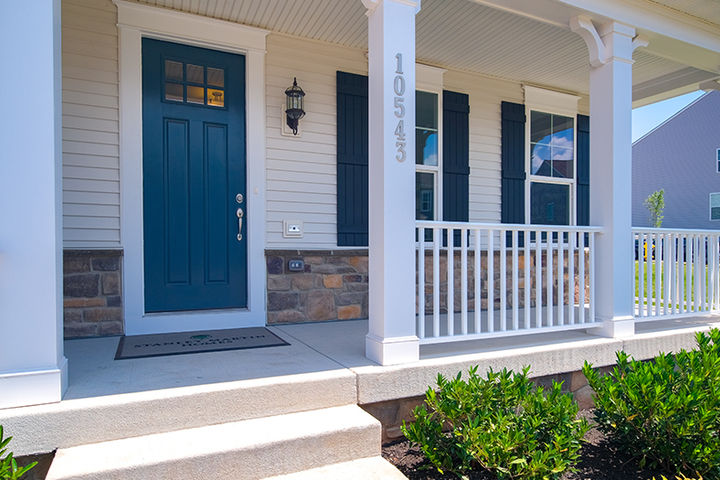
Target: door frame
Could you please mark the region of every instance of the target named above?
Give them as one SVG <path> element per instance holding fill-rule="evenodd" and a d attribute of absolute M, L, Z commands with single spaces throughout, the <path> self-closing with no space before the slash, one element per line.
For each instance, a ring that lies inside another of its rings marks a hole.
<path fill-rule="evenodd" d="M 235 328 L 266 325 L 266 306 L 265 297 L 266 271 L 264 257 L 265 235 L 265 62 L 266 38 L 268 31 L 239 24 L 120 0 L 112 0 L 118 10 L 119 60 L 119 129 L 121 189 L 120 193 L 121 217 L 121 243 L 124 249 L 123 266 L 123 288 L 125 331 L 128 335 L 209 329 Z M 244 55 L 246 59 L 246 190 L 248 305 L 245 309 L 224 309 L 186 312 L 145 313 L 144 291 L 142 141 L 142 37 L 151 38 Z"/>

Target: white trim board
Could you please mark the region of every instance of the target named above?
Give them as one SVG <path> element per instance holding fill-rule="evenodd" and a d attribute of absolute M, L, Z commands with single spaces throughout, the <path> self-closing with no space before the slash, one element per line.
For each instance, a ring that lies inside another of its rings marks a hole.
<path fill-rule="evenodd" d="M 133 3 L 123 0 L 113 0 L 118 9 L 119 67 L 121 211 L 121 242 L 125 251 L 123 259 L 123 282 L 126 334 L 137 334 L 260 326 L 266 324 L 266 308 L 265 295 L 266 273 L 264 257 L 265 234 L 265 42 L 267 31 L 229 22 Z M 153 38 L 241 54 L 246 56 L 246 149 L 248 249 L 247 271 L 248 279 L 248 307 L 244 309 L 148 314 L 144 313 L 142 174 L 142 67 L 141 49 L 143 37 Z"/>

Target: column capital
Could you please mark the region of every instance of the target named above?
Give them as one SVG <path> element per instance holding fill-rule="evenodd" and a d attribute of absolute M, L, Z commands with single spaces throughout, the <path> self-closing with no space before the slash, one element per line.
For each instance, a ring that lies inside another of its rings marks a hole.
<path fill-rule="evenodd" d="M 634 27 L 615 21 L 609 21 L 602 24 L 597 28 L 589 16 L 580 15 L 570 19 L 569 25 L 572 31 L 578 34 L 584 39 L 590 53 L 590 63 L 592 67 L 599 67 L 613 60 L 623 61 L 632 64 L 632 53 L 636 48 L 647 46 L 648 42 L 640 36 L 636 36 L 636 31 Z"/>
<path fill-rule="evenodd" d="M 382 3 L 390 3 L 390 2 L 409 6 L 415 8 L 415 13 L 417 14 L 421 7 L 421 0 L 361 0 L 363 4 L 367 10 L 367 15 L 372 14 L 375 9 Z"/>

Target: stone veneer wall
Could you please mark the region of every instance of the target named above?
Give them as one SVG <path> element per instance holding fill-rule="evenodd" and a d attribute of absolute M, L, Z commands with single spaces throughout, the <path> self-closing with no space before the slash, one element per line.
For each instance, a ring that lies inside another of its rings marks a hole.
<path fill-rule="evenodd" d="M 359 319 L 368 317 L 368 255 L 366 250 L 326 250 L 322 251 L 306 250 L 266 250 L 267 275 L 267 300 L 268 324 Z M 288 268 L 289 261 L 299 259 L 305 261 L 304 272 L 291 272 Z"/>
<path fill-rule="evenodd" d="M 382 440 L 383 444 L 404 438 L 400 428 L 404 421 L 409 422 L 413 421 L 412 413 L 413 409 L 424 401 L 424 396 L 413 397 L 360 405 L 365 410 L 381 422 L 382 426 Z M 557 382 L 562 382 L 562 391 L 573 395 L 581 410 L 590 409 L 594 406 L 593 392 L 581 370 L 567 373 L 538 377 L 532 379 L 535 383 L 548 389 L 551 385 L 553 380 Z M 612 371 L 612 365 L 599 368 L 602 375 Z"/>
<path fill-rule="evenodd" d="M 123 281 L 121 269 L 123 252 L 119 250 L 64 250 L 63 280 L 64 294 L 64 338 L 88 337 L 106 335 L 119 335 L 123 333 L 123 310 L 121 286 Z"/>

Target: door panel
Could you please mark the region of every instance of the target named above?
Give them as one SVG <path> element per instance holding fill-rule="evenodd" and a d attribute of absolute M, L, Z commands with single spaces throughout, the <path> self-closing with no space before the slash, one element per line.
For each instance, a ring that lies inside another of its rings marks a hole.
<path fill-rule="evenodd" d="M 237 308 L 247 307 L 247 231 L 243 221 L 242 241 L 238 239 L 238 207 L 246 212 L 246 204 L 236 202 L 236 194 L 245 195 L 245 65 L 243 56 L 143 38 L 143 201 L 145 292 L 145 312 L 153 312 Z"/>

